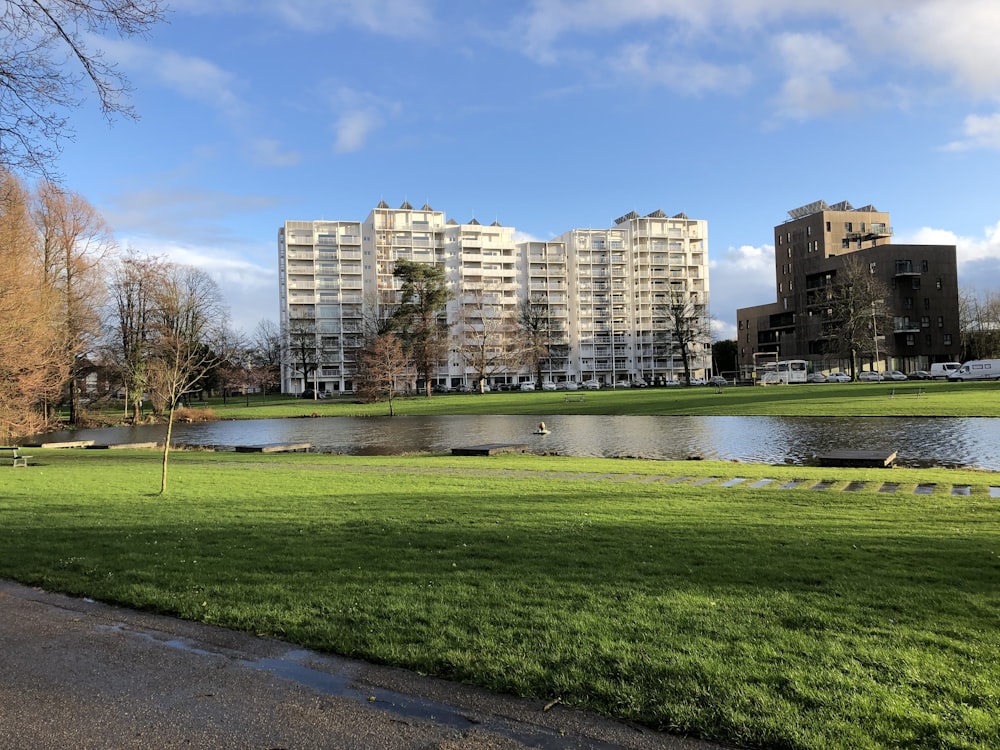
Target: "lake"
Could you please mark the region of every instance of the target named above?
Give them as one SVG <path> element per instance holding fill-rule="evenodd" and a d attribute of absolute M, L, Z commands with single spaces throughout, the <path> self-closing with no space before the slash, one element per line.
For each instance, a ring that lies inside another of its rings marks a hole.
<path fill-rule="evenodd" d="M 839 449 L 897 451 L 901 466 L 965 466 L 1000 471 L 1000 418 L 854 418 L 558 415 L 544 416 L 461 415 L 455 416 L 334 417 L 229 421 L 174 425 L 174 443 L 207 446 L 251 445 L 273 443 L 310 443 L 315 451 L 359 455 L 387 455 L 414 452 L 448 452 L 451 448 L 491 443 L 524 443 L 530 451 L 578 456 L 623 457 L 676 460 L 692 457 L 762 463 L 811 464 L 817 454 Z M 37 443 L 92 439 L 98 444 L 162 441 L 166 431 L 163 425 L 61 431 L 35 437 Z M 542 418 L 550 434 L 533 434 Z"/>

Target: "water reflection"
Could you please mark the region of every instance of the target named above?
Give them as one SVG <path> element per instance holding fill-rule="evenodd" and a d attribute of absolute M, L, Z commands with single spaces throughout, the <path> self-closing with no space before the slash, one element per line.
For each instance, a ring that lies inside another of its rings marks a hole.
<path fill-rule="evenodd" d="M 816 454 L 836 449 L 897 450 L 901 465 L 971 466 L 1000 471 L 1000 418 L 875 418 L 703 417 L 565 415 L 518 416 L 472 415 L 424 417 L 342 417 L 254 420 L 174 425 L 175 442 L 202 445 L 238 445 L 309 442 L 316 451 L 364 455 L 421 452 L 446 452 L 455 447 L 492 443 L 520 443 L 532 451 L 578 456 L 683 459 L 690 457 L 769 463 L 810 463 Z M 165 427 L 156 425 L 53 433 L 38 437 L 39 441 L 94 440 L 97 444 L 162 441 Z M 551 432 L 545 435 L 533 434 L 539 420 L 544 420 Z"/>

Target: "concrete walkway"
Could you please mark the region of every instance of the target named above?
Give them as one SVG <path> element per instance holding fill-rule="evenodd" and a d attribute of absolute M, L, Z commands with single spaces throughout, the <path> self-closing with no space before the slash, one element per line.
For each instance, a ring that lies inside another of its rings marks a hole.
<path fill-rule="evenodd" d="M 460 750 L 579 749 L 610 750 L 711 750 L 721 746 L 678 738 L 606 720 L 552 703 L 512 698 L 395 669 L 317 654 L 277 640 L 125 609 L 0 581 L 0 748 L 105 750 L 183 748 L 214 749 Z"/>

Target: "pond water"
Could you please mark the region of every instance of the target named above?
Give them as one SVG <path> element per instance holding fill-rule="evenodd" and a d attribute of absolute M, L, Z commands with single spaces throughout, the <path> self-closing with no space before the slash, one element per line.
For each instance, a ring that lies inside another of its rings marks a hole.
<path fill-rule="evenodd" d="M 557 415 L 539 417 L 525 416 L 466 415 L 452 416 L 341 417 L 251 420 L 174 425 L 174 441 L 179 444 L 211 446 L 310 443 L 314 451 L 361 455 L 394 454 L 413 452 L 448 452 L 451 448 L 493 443 L 525 444 L 530 451 L 579 456 L 684 459 L 691 457 L 749 462 L 807 464 L 818 454 L 839 449 L 897 451 L 900 466 L 971 466 L 1000 472 L 1000 418 L 845 418 Z M 98 444 L 162 441 L 166 429 L 161 425 L 56 432 L 36 437 L 38 441 L 93 440 Z M 542 418 L 550 432 L 543 435 L 533 434 Z"/>

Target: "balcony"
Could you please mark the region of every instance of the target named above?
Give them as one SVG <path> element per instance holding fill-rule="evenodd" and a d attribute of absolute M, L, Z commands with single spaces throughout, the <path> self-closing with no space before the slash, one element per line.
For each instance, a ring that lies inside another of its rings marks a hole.
<path fill-rule="evenodd" d="M 921 272 L 913 265 L 912 261 L 906 260 L 897 260 L 895 264 L 894 278 L 920 276 Z"/>

